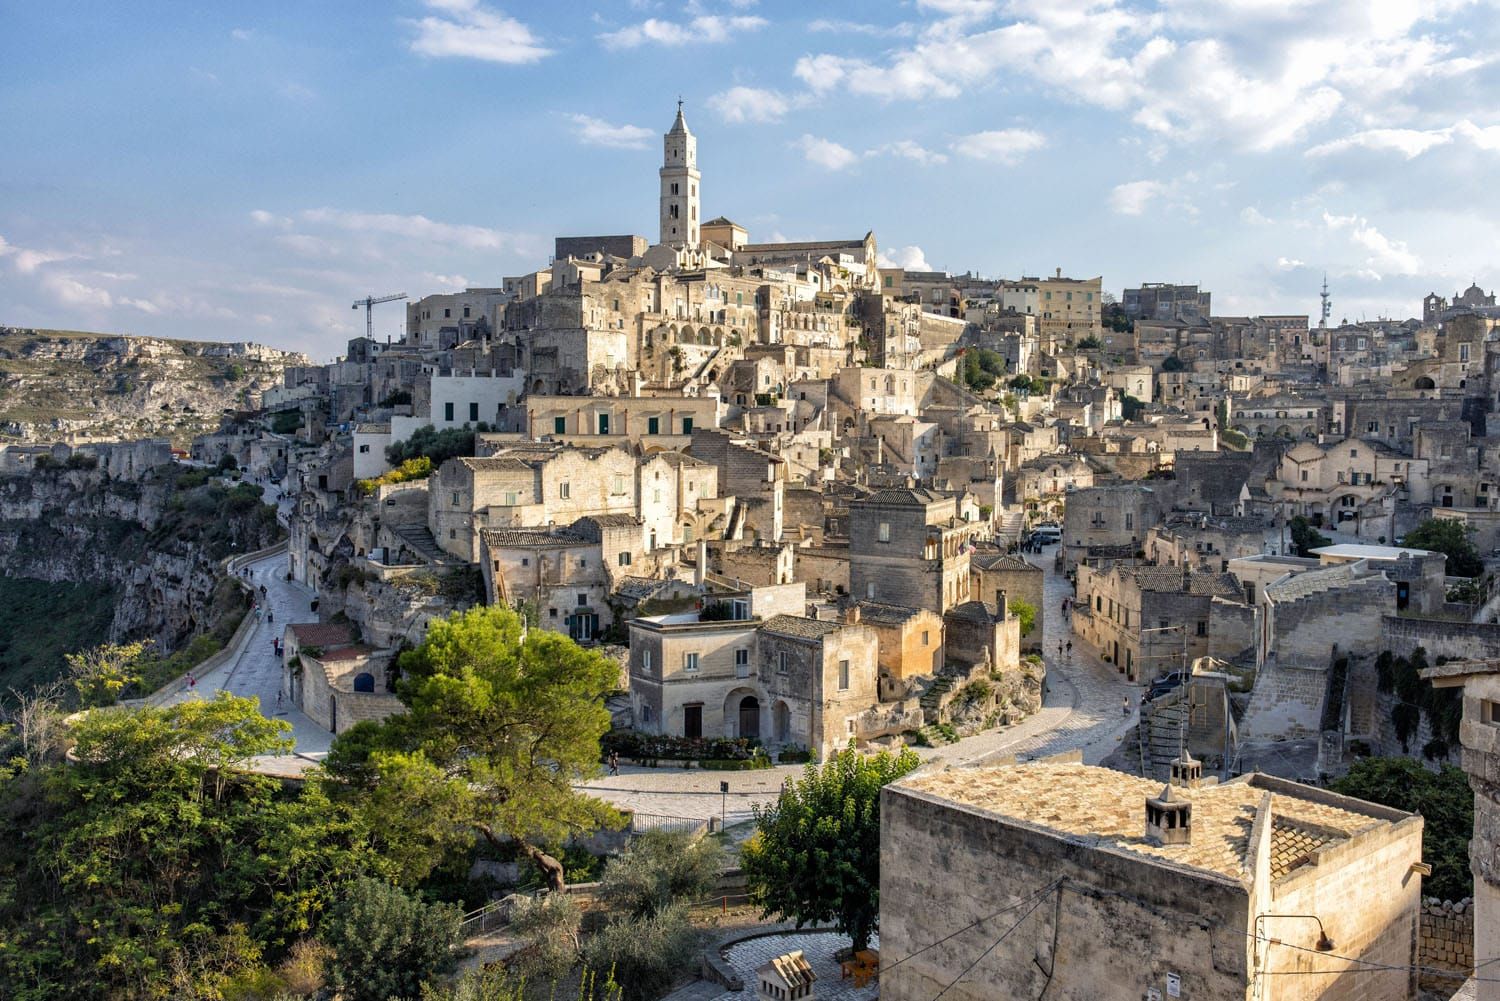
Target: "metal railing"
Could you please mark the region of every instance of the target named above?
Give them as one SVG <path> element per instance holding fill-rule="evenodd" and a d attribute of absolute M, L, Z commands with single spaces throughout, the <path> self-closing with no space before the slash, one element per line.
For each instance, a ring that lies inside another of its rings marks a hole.
<path fill-rule="evenodd" d="M 662 831 L 700 836 L 709 832 L 711 821 L 703 818 L 689 818 L 636 812 L 631 814 L 627 831 L 632 834 L 638 834 L 650 831 Z"/>

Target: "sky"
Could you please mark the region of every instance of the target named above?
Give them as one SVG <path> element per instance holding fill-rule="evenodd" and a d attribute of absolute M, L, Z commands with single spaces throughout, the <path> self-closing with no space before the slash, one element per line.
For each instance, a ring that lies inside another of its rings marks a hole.
<path fill-rule="evenodd" d="M 872 228 L 888 263 L 993 276 L 1102 275 L 1106 291 L 1151 281 L 1202 283 L 1219 314 L 1315 313 L 1326 271 L 1335 320 L 1420 315 L 1421 295 L 1500 283 L 1500 3 L 1457 0 L 931 0 L 795 3 L 772 0 L 576 0 L 547 4 L 472 0 L 262 0 L 256 3 L 0 1 L 0 324 L 265 343 L 330 359 L 364 329 L 358 297 L 488 286 L 546 265 L 554 236 L 634 232 L 655 240 L 661 141 L 680 97 L 699 145 L 704 217 L 729 216 L 759 240 L 856 238 Z M 400 336 L 404 310 L 376 306 L 376 336 Z"/>

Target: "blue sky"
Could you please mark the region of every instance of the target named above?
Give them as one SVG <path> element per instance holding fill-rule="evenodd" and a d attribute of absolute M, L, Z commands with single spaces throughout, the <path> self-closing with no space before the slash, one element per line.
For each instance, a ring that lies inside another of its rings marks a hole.
<path fill-rule="evenodd" d="M 1202 281 L 1220 313 L 1311 312 L 1326 269 L 1338 317 L 1418 314 L 1421 294 L 1500 282 L 1500 19 L 1495 2 L 1250 0 L 915 0 L 906 3 L 646 2 L 493 3 L 488 0 L 122 3 L 0 2 L 0 323 L 272 343 L 331 358 L 364 323 L 349 303 L 367 293 L 430 294 L 544 266 L 555 234 L 637 232 L 654 239 L 660 141 L 681 95 L 698 142 L 706 216 L 729 215 L 759 239 L 855 237 L 870 228 L 896 263 L 994 275 L 1102 274 L 1108 290 L 1144 281 Z M 399 334 L 400 308 L 384 307 L 376 331 Z"/>

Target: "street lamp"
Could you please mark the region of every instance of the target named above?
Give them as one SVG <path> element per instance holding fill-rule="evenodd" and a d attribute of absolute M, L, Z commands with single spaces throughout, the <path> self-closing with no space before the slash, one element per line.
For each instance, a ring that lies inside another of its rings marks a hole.
<path fill-rule="evenodd" d="M 1334 942 L 1328 935 L 1320 918 L 1311 914 L 1267 914 L 1257 915 L 1255 923 L 1257 941 L 1261 939 L 1261 921 L 1271 918 L 1299 919 L 1316 921 L 1319 928 L 1319 937 L 1315 945 L 1315 949 L 1320 952 L 1331 952 L 1335 946 Z M 1282 944 L 1281 940 L 1268 938 L 1264 940 L 1274 944 Z"/>
<path fill-rule="evenodd" d="M 726 779 L 719 782 L 721 794 L 721 831 L 727 827 L 727 794 L 729 790 L 729 783 Z"/>

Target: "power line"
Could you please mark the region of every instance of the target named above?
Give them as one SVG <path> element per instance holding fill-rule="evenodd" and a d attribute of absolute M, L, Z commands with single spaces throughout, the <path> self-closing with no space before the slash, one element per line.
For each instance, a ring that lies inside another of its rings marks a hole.
<path fill-rule="evenodd" d="M 882 975 L 923 953 L 954 938 L 963 933 L 1000 915 L 1020 908 L 1046 895 L 1061 885 L 1062 880 L 1055 880 L 1034 893 L 1007 907 L 980 918 L 944 937 L 911 953 L 899 960 L 881 969 Z"/>
<path fill-rule="evenodd" d="M 975 967 L 995 950 L 1004 940 L 1022 924 L 1025 920 L 1045 899 L 1046 893 L 1039 894 L 1024 914 L 1009 928 L 1003 933 L 932 1000 L 938 1001 L 969 974 Z M 1061 892 L 1061 885 L 1056 888 Z"/>

